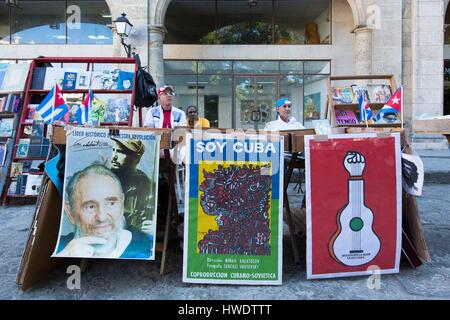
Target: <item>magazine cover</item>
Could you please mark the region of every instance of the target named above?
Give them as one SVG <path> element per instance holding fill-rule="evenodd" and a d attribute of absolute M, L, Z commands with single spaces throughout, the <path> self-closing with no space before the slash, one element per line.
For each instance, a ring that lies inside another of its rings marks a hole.
<path fill-rule="evenodd" d="M 271 136 L 259 135 L 237 137 L 232 135 L 219 134 L 206 137 L 188 136 L 186 146 L 186 177 L 185 202 L 183 282 L 234 284 L 269 285 L 280 285 L 282 281 L 282 258 L 283 154 L 283 137 L 276 135 Z"/>
<path fill-rule="evenodd" d="M 371 103 L 386 103 L 389 99 L 391 97 L 392 93 L 390 85 L 381 85 L 369 84 L 368 86 L 370 98 Z"/>
<path fill-rule="evenodd" d="M 2 118 L 4 119 L 0 119 L 0 137 L 12 137 L 14 125 L 14 118 Z"/>
<path fill-rule="evenodd" d="M 372 102 L 369 97 L 369 93 L 367 88 L 365 87 L 353 85 L 351 87 L 353 91 L 353 103 L 359 103 L 359 100 L 361 96 L 364 96 L 365 100 L 366 101 L 370 103 L 371 102 Z"/>
<path fill-rule="evenodd" d="M 62 214 L 58 240 L 53 257 L 103 258 L 118 259 L 131 259 L 154 260 L 155 254 L 157 194 L 159 166 L 159 149 L 160 137 L 148 131 L 122 130 L 117 135 L 111 136 L 108 129 L 98 128 L 82 128 L 78 127 L 67 135 L 66 158 Z"/>
<path fill-rule="evenodd" d="M 337 87 L 333 88 L 333 101 L 338 104 L 349 104 L 353 103 L 354 98 L 353 95 L 353 91 L 351 87 Z"/>
<path fill-rule="evenodd" d="M 12 64 L 8 65 L 7 69 L 2 82 L 2 86 L 0 87 L 0 91 L 24 91 L 30 65 L 29 63 L 22 63 L 20 64 Z"/>
<path fill-rule="evenodd" d="M 400 135 L 396 133 L 379 139 L 376 134 L 360 134 L 332 135 L 326 140 L 315 140 L 313 136 L 305 136 L 306 175 L 307 237 L 307 278 L 312 279 L 368 275 L 369 269 L 376 267 L 381 274 L 398 273 L 401 253 L 402 218 L 402 181 Z"/>

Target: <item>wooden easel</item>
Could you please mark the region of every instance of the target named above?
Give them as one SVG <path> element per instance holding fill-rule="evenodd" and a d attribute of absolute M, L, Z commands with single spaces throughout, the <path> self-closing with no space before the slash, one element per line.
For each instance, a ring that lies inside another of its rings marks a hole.
<path fill-rule="evenodd" d="M 300 153 L 304 151 L 304 144 L 303 139 L 305 135 L 311 135 L 315 134 L 314 129 L 304 129 L 300 130 L 280 131 L 280 134 L 284 134 L 287 140 L 287 144 L 285 141 L 285 151 L 292 152 L 292 156 L 286 167 L 287 169 L 284 176 L 284 207 L 290 234 L 290 239 L 294 257 L 294 261 L 298 264 L 300 262 L 299 253 L 295 229 L 290 206 L 288 194 L 288 187 L 292 177 L 294 169 L 298 168 L 303 169 L 304 167 L 304 161 L 299 157 Z"/>

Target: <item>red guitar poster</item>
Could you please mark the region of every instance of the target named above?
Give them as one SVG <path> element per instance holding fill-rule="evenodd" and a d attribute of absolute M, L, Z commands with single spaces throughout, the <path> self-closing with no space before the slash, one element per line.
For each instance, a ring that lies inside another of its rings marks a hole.
<path fill-rule="evenodd" d="M 305 136 L 307 207 L 307 278 L 312 279 L 366 275 L 373 274 L 374 267 L 381 274 L 398 273 L 401 249 L 402 190 L 400 137 L 397 132 L 388 136 L 379 137 L 375 134 L 329 135 L 327 140 L 317 139 L 312 136 Z"/>

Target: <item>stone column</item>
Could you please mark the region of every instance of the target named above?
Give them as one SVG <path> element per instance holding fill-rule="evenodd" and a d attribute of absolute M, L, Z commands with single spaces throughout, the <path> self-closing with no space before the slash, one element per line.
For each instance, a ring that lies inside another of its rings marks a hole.
<path fill-rule="evenodd" d="M 155 81 L 158 86 L 164 83 L 164 71 L 163 48 L 163 44 L 166 30 L 163 25 L 150 25 L 149 28 L 149 71 Z"/>
<path fill-rule="evenodd" d="M 359 27 L 354 30 L 355 34 L 355 58 L 356 62 L 355 71 L 357 75 L 368 75 L 372 74 L 372 29 L 367 27 Z"/>

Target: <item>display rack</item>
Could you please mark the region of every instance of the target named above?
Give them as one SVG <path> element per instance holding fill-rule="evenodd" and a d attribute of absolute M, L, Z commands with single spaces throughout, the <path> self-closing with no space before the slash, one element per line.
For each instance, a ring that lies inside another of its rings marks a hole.
<path fill-rule="evenodd" d="M 389 123 L 371 123 L 371 121 L 367 124 L 363 123 L 349 124 L 351 123 L 342 124 L 338 124 L 336 118 L 336 110 L 343 110 L 352 111 L 359 115 L 359 103 L 338 103 L 333 100 L 333 88 L 340 87 L 335 85 L 338 82 L 346 81 L 347 83 L 351 81 L 353 82 L 348 86 L 363 82 L 366 84 L 372 84 L 373 80 L 380 80 L 388 83 L 391 89 L 392 95 L 397 89 L 397 84 L 394 75 L 351 75 L 349 76 L 330 76 L 328 84 L 328 103 L 329 111 L 327 114 L 331 123 L 331 127 L 383 127 L 401 127 L 401 122 Z M 375 103 L 369 102 L 368 104 L 374 113 L 373 117 L 386 103 Z M 400 120 L 402 114 L 398 114 Z"/>
<path fill-rule="evenodd" d="M 5 159 L 3 165 L 1 162 L 3 159 L 0 158 L 0 195 L 7 190 L 4 190 L 10 170 L 10 167 L 13 156 L 14 143 L 20 117 L 20 113 L 10 112 L 5 112 L 1 111 L 0 114 L 0 121 L 9 121 L 6 119 L 12 119 L 13 125 L 11 135 L 6 136 L 0 135 L 0 144 L 5 145 L 5 150 L 6 154 Z M 5 96 L 11 93 L 16 94 L 22 95 L 24 92 L 0 92 L 0 97 Z"/>
<path fill-rule="evenodd" d="M 12 154 L 12 162 L 21 162 L 27 160 L 46 160 L 48 153 L 32 157 L 28 156 L 22 157 L 17 157 L 17 151 L 21 138 L 27 138 L 26 130 L 33 126 L 33 121 L 27 121 L 29 113 L 29 108 L 30 104 L 39 104 L 51 90 L 37 89 L 33 87 L 33 80 L 35 71 L 40 67 L 44 67 L 51 68 L 51 67 L 66 68 L 70 71 L 76 69 L 82 71 L 98 71 L 97 65 L 114 65 L 115 67 L 123 65 L 134 65 L 128 72 L 134 72 L 134 81 L 131 90 L 99 89 L 92 89 L 94 96 L 97 94 L 131 94 L 130 108 L 127 121 L 105 122 L 100 122 L 100 126 L 108 125 L 123 126 L 131 126 L 133 122 L 135 94 L 136 72 L 138 67 L 134 58 L 106 58 L 86 57 L 82 58 L 72 57 L 47 57 L 43 58 L 37 58 L 32 60 L 24 94 L 23 105 L 17 127 Z M 3 204 L 8 204 L 11 199 L 20 199 L 25 198 L 36 200 L 38 195 L 13 194 L 8 191 L 12 180 L 9 173 L 6 177 L 6 186 L 3 198 Z M 78 89 L 66 90 L 62 87 L 61 94 L 81 94 L 83 98 L 88 94 L 89 89 Z M 87 69 L 80 69 L 73 66 L 77 64 L 81 64 Z M 47 124 L 44 127 L 43 137 L 47 137 Z M 43 172 L 34 172 L 33 175 L 43 175 Z M 47 149 L 45 144 L 40 146 L 43 148 Z M 50 150 L 50 143 L 48 148 Z"/>

